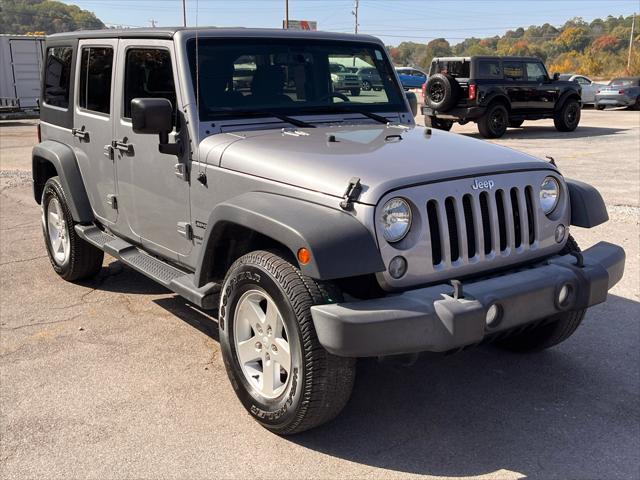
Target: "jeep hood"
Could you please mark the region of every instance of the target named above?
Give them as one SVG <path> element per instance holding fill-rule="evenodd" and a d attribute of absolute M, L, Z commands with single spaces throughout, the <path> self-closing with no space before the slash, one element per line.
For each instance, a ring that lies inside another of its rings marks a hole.
<path fill-rule="evenodd" d="M 498 172 L 547 168 L 554 169 L 549 163 L 504 147 L 464 136 L 425 127 L 406 127 L 375 125 L 351 125 L 298 129 L 246 131 L 216 135 L 204 141 L 210 140 L 219 146 L 208 151 L 207 162 L 221 167 L 339 197 L 343 195 L 351 177 L 359 177 L 363 188 L 359 203 L 375 204 L 386 192 L 400 187 L 467 176 L 480 176 Z"/>

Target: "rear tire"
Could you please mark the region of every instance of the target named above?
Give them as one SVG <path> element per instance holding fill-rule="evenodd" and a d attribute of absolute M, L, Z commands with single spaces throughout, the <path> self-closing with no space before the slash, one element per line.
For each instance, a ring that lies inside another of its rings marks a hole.
<path fill-rule="evenodd" d="M 564 341 L 572 335 L 580 325 L 584 317 L 586 309 L 572 311 L 562 312 L 548 318 L 546 322 L 522 333 L 507 338 L 497 343 L 501 347 L 515 352 L 526 353 L 540 351 L 554 346 Z M 573 252 L 578 252 L 581 250 L 573 237 L 569 236 L 566 245 L 560 253 L 565 254 Z"/>
<path fill-rule="evenodd" d="M 509 122 L 509 116 L 507 108 L 502 103 L 494 103 L 488 107 L 485 113 L 478 121 L 478 129 L 481 135 L 485 138 L 499 138 L 503 136 L 507 129 Z"/>
<path fill-rule="evenodd" d="M 426 116 L 424 122 L 425 120 L 425 126 L 430 127 L 441 130 L 450 131 L 452 127 L 454 122 L 452 120 L 448 120 L 440 119 L 436 117 L 432 116 Z"/>
<path fill-rule="evenodd" d="M 79 237 L 74 228 L 77 223 L 73 220 L 63 188 L 57 176 L 49 179 L 44 186 L 41 203 L 42 211 L 42 224 L 45 243 L 50 262 L 54 270 L 59 276 L 68 281 L 76 281 L 95 276 L 101 269 L 105 253 Z"/>
<path fill-rule="evenodd" d="M 254 251 L 238 259 L 230 268 L 225 278 L 221 295 L 219 313 L 220 343 L 227 374 L 239 399 L 248 412 L 263 426 L 273 432 L 281 435 L 298 433 L 313 428 L 334 418 L 343 408 L 350 397 L 355 375 L 355 359 L 335 356 L 327 352 L 318 341 L 310 311 L 310 306 L 342 300 L 340 292 L 330 285 L 321 283 L 303 275 L 294 264 L 278 253 L 267 251 Z"/>
<path fill-rule="evenodd" d="M 570 99 L 565 102 L 560 111 L 555 114 L 554 119 L 554 125 L 558 131 L 567 132 L 574 131 L 578 126 L 580 120 L 581 114 L 580 102 L 574 99 Z"/>

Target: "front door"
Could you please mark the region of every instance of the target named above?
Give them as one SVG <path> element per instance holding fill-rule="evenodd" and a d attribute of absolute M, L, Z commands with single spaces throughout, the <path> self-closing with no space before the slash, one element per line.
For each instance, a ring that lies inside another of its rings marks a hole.
<path fill-rule="evenodd" d="M 550 79 L 542 63 L 538 62 L 526 62 L 527 83 L 531 89 L 531 95 L 530 108 L 544 112 L 548 112 L 554 108 L 557 100 L 558 89 Z"/>
<path fill-rule="evenodd" d="M 120 89 L 114 143 L 117 168 L 119 222 L 117 228 L 139 239 L 145 249 L 178 261 L 191 250 L 192 242 L 185 235 L 183 225 L 179 234 L 178 225 L 190 222 L 189 183 L 182 175 L 176 175 L 177 156 L 158 152 L 159 136 L 133 133 L 131 121 L 131 101 L 136 98 L 167 98 L 174 107 L 174 129 L 169 136 L 169 142 L 175 142 L 179 123 L 176 106 L 180 104 L 175 60 L 172 42 L 157 40 L 140 41 L 130 40 L 121 40 L 118 57 L 118 85 Z"/>
<path fill-rule="evenodd" d="M 104 224 L 110 225 L 116 222 L 117 214 L 113 200 L 116 195 L 115 172 L 114 160 L 110 154 L 110 146 L 113 135 L 113 111 L 112 90 L 115 55 L 118 39 L 110 40 L 94 40 L 80 41 L 77 58 L 74 101 L 73 146 L 95 216 Z"/>

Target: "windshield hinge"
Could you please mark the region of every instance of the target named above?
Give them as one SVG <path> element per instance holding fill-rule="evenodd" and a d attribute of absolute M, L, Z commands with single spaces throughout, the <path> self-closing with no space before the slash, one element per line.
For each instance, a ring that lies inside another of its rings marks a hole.
<path fill-rule="evenodd" d="M 352 177 L 350 180 L 348 185 L 343 196 L 343 200 L 340 204 L 340 207 L 345 210 L 352 210 L 353 206 L 353 202 L 357 200 L 360 195 L 362 191 L 362 188 L 359 177 Z"/>

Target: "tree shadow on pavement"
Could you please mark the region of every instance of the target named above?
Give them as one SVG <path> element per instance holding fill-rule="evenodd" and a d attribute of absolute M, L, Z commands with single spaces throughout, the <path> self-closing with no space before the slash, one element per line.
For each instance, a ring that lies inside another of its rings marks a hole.
<path fill-rule="evenodd" d="M 353 397 L 343 413 L 334 421 L 324 427 L 287 438 L 305 447 L 354 462 L 405 473 L 456 476 L 491 474 L 503 470 L 520 473 L 530 478 L 632 478 L 638 475 L 638 454 L 640 450 L 638 393 L 640 389 L 638 374 L 640 329 L 640 303 L 611 295 L 607 303 L 593 308 L 576 334 L 562 345 L 538 354 L 516 355 L 491 347 L 481 347 L 450 356 L 427 356 L 408 368 L 382 364 L 370 359 L 360 361 Z"/>
<path fill-rule="evenodd" d="M 614 135 L 628 130 L 623 128 L 603 127 L 579 126 L 574 132 L 559 132 L 552 126 L 537 126 L 525 123 L 521 128 L 509 128 L 501 140 L 518 139 L 568 139 Z M 463 133 L 463 135 L 480 139 L 484 139 L 478 132 L 472 133 Z M 453 131 L 455 134 L 455 126 Z"/>

